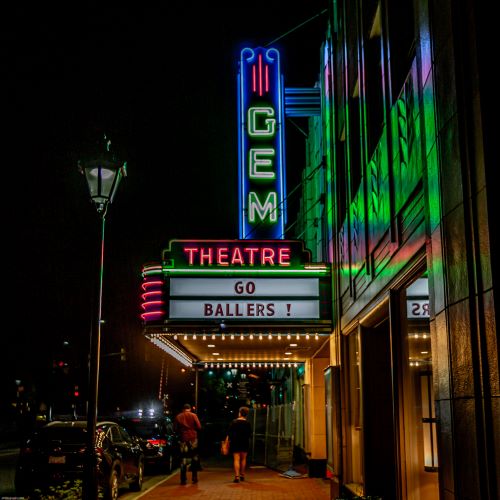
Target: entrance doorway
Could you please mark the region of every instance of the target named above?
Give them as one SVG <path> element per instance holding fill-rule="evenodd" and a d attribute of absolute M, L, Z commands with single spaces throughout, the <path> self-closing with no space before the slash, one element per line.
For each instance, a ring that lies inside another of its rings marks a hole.
<path fill-rule="evenodd" d="M 343 397 L 345 404 L 344 434 L 346 446 L 344 458 L 345 473 L 343 485 L 347 496 L 378 495 L 385 498 L 420 500 L 439 500 L 439 467 L 437 449 L 437 433 L 433 386 L 431 334 L 429 296 L 426 273 L 422 273 L 400 289 L 390 292 L 384 301 L 358 321 L 357 325 L 343 339 Z"/>
<path fill-rule="evenodd" d="M 433 391 L 432 352 L 430 328 L 429 297 L 427 277 L 423 275 L 403 290 L 402 298 L 405 304 L 402 322 L 400 350 L 401 386 L 402 385 L 400 411 L 402 418 L 400 435 L 402 442 L 403 459 L 401 468 L 403 497 L 414 500 L 433 500 L 439 498 L 436 418 Z"/>

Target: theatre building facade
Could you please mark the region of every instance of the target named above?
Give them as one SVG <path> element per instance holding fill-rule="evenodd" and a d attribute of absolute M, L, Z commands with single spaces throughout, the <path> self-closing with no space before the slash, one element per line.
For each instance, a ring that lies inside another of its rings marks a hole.
<path fill-rule="evenodd" d="M 240 239 L 224 241 L 172 241 L 159 264 L 144 267 L 143 296 L 145 333 L 154 344 L 189 364 L 204 367 L 294 369 L 289 394 L 298 410 L 291 433 L 311 462 L 325 461 L 333 498 L 376 497 L 387 499 L 495 499 L 499 497 L 500 421 L 498 354 L 494 292 L 498 265 L 492 257 L 499 251 L 493 218 L 493 159 L 490 103 L 496 100 L 487 90 L 487 14 L 474 1 L 340 1 L 331 1 L 324 15 L 325 39 L 319 50 L 321 62 L 318 81 L 305 91 L 272 84 L 279 81 L 279 53 L 271 49 L 244 49 L 240 66 Z M 302 197 L 294 235 L 285 234 L 284 129 L 286 116 L 308 116 L 305 165 L 302 175 Z M 299 111 L 291 105 L 306 101 L 314 104 Z M 218 356 L 202 340 L 213 340 Z M 246 73 L 251 86 L 245 90 Z"/>
<path fill-rule="evenodd" d="M 307 165 L 302 176 L 304 190 L 297 232 L 313 252 L 313 260 L 331 262 L 334 325 L 330 342 L 330 370 L 325 372 L 328 466 L 340 491 L 347 495 L 379 495 L 384 498 L 441 499 L 447 498 L 491 499 L 499 497 L 500 423 L 498 360 L 494 287 L 498 275 L 493 257 L 498 250 L 493 217 L 493 151 L 488 118 L 492 116 L 487 85 L 487 13 L 474 2 L 383 1 L 337 1 L 330 4 L 328 33 L 321 51 L 321 116 L 308 118 Z"/>

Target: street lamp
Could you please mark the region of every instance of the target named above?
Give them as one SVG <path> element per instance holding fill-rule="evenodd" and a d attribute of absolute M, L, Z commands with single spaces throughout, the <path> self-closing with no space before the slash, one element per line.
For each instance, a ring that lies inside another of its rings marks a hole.
<path fill-rule="evenodd" d="M 94 203 L 101 221 L 101 232 L 98 311 L 96 328 L 92 328 L 90 342 L 88 403 L 87 410 L 87 438 L 85 470 L 83 485 L 83 495 L 86 500 L 94 500 L 98 498 L 97 469 L 96 471 L 97 460 L 95 449 L 98 395 L 100 352 L 100 344 L 102 317 L 103 270 L 104 256 L 104 239 L 105 221 L 108 204 L 112 202 L 117 189 L 122 177 L 126 176 L 126 162 L 120 161 L 116 155 L 110 151 L 111 141 L 104 134 L 104 141 L 99 143 L 99 149 L 94 155 L 78 162 L 78 167 L 81 173 L 84 174 L 88 185 L 92 202 Z"/>

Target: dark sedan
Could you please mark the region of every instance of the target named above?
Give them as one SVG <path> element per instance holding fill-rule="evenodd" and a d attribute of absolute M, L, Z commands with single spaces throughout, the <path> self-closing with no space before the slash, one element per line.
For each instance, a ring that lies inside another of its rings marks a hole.
<path fill-rule="evenodd" d="M 36 489 L 44 490 L 51 486 L 57 486 L 69 481 L 82 480 L 86 453 L 87 430 L 85 421 L 54 421 L 35 431 L 22 446 L 15 477 L 17 495 L 28 496 Z M 127 485 L 133 490 L 138 491 L 142 489 L 144 466 L 144 455 L 138 442 L 130 436 L 124 428 L 114 422 L 100 421 L 96 427 L 96 448 L 99 485 L 106 500 L 115 500 L 118 496 L 120 487 Z"/>
<path fill-rule="evenodd" d="M 171 473 L 176 466 L 178 461 L 178 440 L 173 428 L 172 421 L 168 416 L 160 415 L 143 415 L 134 417 L 122 417 L 119 422 L 130 434 L 138 439 L 142 446 L 146 463 L 159 469 L 163 472 Z"/>

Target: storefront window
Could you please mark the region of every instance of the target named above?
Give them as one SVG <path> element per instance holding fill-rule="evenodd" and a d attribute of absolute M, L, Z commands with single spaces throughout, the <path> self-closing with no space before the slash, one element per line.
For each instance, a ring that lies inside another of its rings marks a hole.
<path fill-rule="evenodd" d="M 405 485 L 407 492 L 406 498 L 416 500 L 439 499 L 438 482 L 438 464 L 436 434 L 436 422 L 434 406 L 432 375 L 432 356 L 430 332 L 429 296 L 426 277 L 422 277 L 410 285 L 406 290 L 406 326 L 403 330 L 403 360 L 404 427 L 406 475 Z"/>
<path fill-rule="evenodd" d="M 360 337 L 359 332 L 348 335 L 347 342 L 346 365 L 348 365 L 346 386 L 348 389 L 348 399 L 347 406 L 348 410 L 347 421 L 347 482 L 346 486 L 355 494 L 362 495 L 364 480 L 363 473 L 362 450 L 362 420 L 360 376 Z"/>

